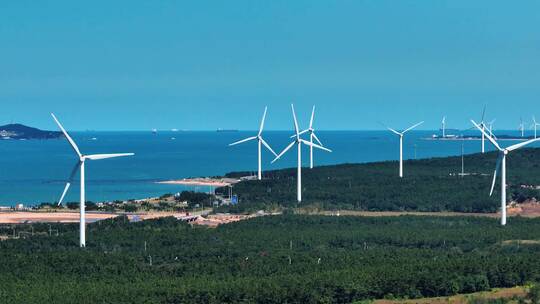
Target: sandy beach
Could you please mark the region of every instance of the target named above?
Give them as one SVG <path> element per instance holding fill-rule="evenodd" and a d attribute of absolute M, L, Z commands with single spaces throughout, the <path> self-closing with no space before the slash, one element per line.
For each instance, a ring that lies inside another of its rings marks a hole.
<path fill-rule="evenodd" d="M 218 179 L 208 178 L 191 178 L 189 179 L 173 180 L 156 182 L 159 184 L 185 185 L 192 186 L 204 186 L 221 187 L 230 186 L 241 181 L 237 179 L 227 178 Z"/>

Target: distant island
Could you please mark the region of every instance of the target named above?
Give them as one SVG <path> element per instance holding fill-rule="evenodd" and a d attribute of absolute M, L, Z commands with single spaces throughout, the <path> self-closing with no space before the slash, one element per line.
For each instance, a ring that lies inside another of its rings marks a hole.
<path fill-rule="evenodd" d="M 48 131 L 42 130 L 35 128 L 30 127 L 20 124 L 9 124 L 7 125 L 0 126 L 0 139 L 5 140 L 13 139 L 13 140 L 36 139 L 54 139 L 62 137 L 64 135 L 58 131 Z"/>
<path fill-rule="evenodd" d="M 218 128 L 217 131 L 219 133 L 226 133 L 233 132 L 237 132 L 240 130 L 234 129 L 226 129 Z"/>

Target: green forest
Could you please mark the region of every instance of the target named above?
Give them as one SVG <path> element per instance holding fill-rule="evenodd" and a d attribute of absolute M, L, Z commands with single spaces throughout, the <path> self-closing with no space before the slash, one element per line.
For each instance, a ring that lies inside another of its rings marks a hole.
<path fill-rule="evenodd" d="M 124 217 L 89 224 L 87 249 L 77 248 L 78 225 L 42 224 L 0 227 L 0 234 L 27 232 L 23 238 L 0 241 L 0 298 L 2 303 L 348 303 L 369 299 L 435 297 L 486 290 L 497 287 L 511 287 L 540 281 L 540 219 L 513 218 L 507 227 L 499 227 L 497 219 L 470 217 L 432 217 L 410 216 L 372 218 L 292 215 L 258 217 L 250 220 L 220 226 L 214 229 L 194 226 L 169 218 L 131 223 Z"/>
<path fill-rule="evenodd" d="M 461 156 L 404 161 L 404 179 L 398 177 L 398 162 L 392 161 L 363 164 L 347 164 L 303 169 L 302 185 L 303 189 L 303 202 L 297 206 L 296 197 L 296 168 L 265 172 L 264 181 L 244 181 L 234 185 L 234 192 L 239 198 L 239 204 L 235 206 L 223 206 L 219 211 L 228 212 L 252 212 L 258 210 L 270 210 L 300 207 L 313 207 L 325 210 L 398 211 L 417 211 L 496 212 L 500 206 L 500 179 L 497 180 L 496 189 L 492 197 L 488 197 L 497 157 L 495 151 L 484 154 L 474 154 L 465 156 L 465 176 L 460 176 L 462 160 Z M 512 152 L 508 157 L 507 166 L 508 199 L 519 202 L 540 197 L 540 190 L 527 188 L 522 186 L 540 185 L 540 149 L 524 149 Z M 248 175 L 247 171 L 227 174 L 228 178 Z M 217 193 L 227 194 L 228 189 L 217 189 Z"/>

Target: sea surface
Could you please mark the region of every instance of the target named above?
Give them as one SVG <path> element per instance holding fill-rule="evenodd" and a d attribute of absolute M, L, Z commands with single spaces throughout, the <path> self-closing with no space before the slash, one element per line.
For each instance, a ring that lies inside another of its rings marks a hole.
<path fill-rule="evenodd" d="M 167 193 L 175 193 L 184 190 L 211 191 L 211 187 L 194 187 L 157 184 L 158 181 L 205 176 L 215 176 L 234 171 L 257 171 L 257 143 L 251 142 L 232 147 L 227 144 L 254 135 L 256 131 L 228 132 L 176 132 L 168 131 L 155 134 L 148 132 L 75 132 L 71 134 L 84 154 L 134 152 L 136 156 L 130 157 L 86 162 L 87 200 L 99 201 L 134 199 L 158 196 Z M 58 202 L 66 180 L 77 160 L 66 139 L 53 140 L 0 140 L 0 205 L 12 206 L 18 203 L 32 205 L 42 202 Z M 388 131 L 322 131 L 317 134 L 325 146 L 332 149 L 333 153 L 315 151 L 315 165 L 325 165 L 347 163 L 361 163 L 390 160 L 397 160 L 399 156 L 399 138 Z M 422 139 L 433 135 L 436 131 L 412 131 L 405 136 L 404 155 L 406 159 L 461 155 L 462 143 L 466 154 L 480 152 L 480 141 L 436 141 Z M 263 154 L 263 169 L 268 170 L 296 166 L 296 150 L 292 150 L 274 164 L 269 164 L 274 157 L 264 149 Z M 290 141 L 291 132 L 281 131 L 269 131 L 262 135 L 278 154 Z M 64 201 L 79 201 L 79 175 Z M 303 165 L 309 167 L 309 151 L 306 146 L 303 151 Z M 501 132 L 507 134 L 517 136 L 517 132 Z M 492 151 L 492 147 L 486 140 L 486 147 Z M 516 143 L 502 141 L 504 146 Z"/>

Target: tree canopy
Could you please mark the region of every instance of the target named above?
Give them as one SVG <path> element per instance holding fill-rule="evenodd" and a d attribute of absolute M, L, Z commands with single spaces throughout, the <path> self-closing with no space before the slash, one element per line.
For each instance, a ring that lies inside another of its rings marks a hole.
<path fill-rule="evenodd" d="M 285 215 L 261 217 L 208 229 L 189 225 L 171 218 L 132 223 L 123 218 L 103 221 L 89 225 L 87 249 L 77 248 L 78 225 L 53 225 L 60 235 L 48 235 L 49 225 L 33 224 L 34 236 L 0 242 L 0 298 L 6 303 L 306 303 L 344 303 L 377 298 L 412 298 L 442 296 L 519 285 L 540 280 L 540 219 L 512 218 L 507 227 L 499 227 L 497 219 L 470 217 L 428 217 L 410 216 L 373 218 Z M 0 230 L 2 234 L 12 234 L 12 226 L 3 226 Z M 16 226 L 16 230 L 30 231 L 30 226 Z"/>

